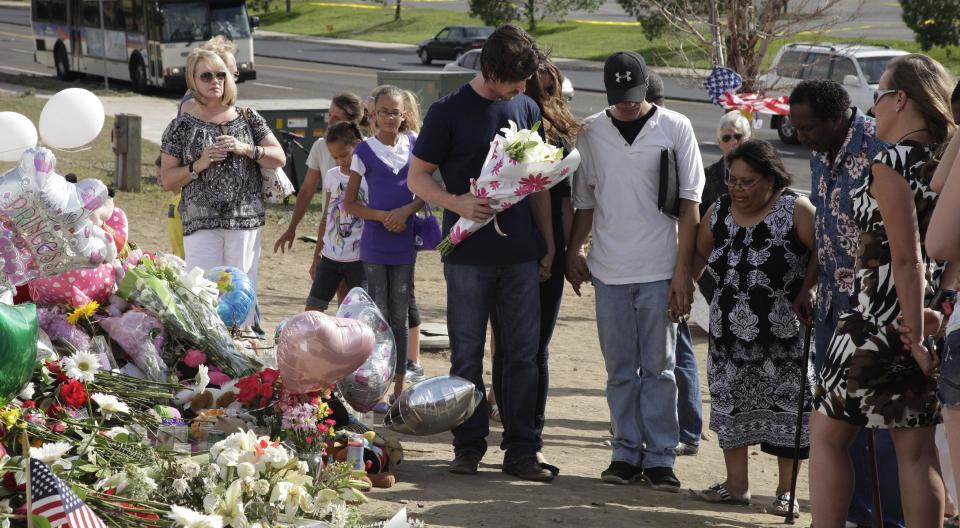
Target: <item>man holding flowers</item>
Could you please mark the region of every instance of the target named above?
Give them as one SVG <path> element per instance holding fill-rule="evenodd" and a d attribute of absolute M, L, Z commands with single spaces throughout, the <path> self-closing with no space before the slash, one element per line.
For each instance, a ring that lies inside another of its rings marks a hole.
<path fill-rule="evenodd" d="M 554 251 L 548 193 L 541 191 L 496 214 L 498 219 L 456 243 L 456 248 L 443 257 L 447 292 L 448 331 L 451 343 L 451 373 L 469 380 L 485 393 L 482 376 L 487 320 L 491 319 L 497 342 L 497 354 L 503 358 L 503 382 L 498 397 L 504 429 L 501 447 L 506 451 L 502 471 L 525 480 L 552 481 L 554 474 L 540 466 L 535 454 L 542 448 L 535 420 L 538 381 L 537 356 L 540 318 L 539 297 L 539 275 L 552 264 Z M 531 129 L 541 117 L 537 105 L 522 93 L 527 79 L 535 73 L 544 56 L 530 35 L 514 25 L 502 25 L 488 38 L 480 55 L 481 71 L 473 80 L 431 105 L 414 150 L 408 177 L 409 189 L 421 198 L 444 209 L 443 231 L 448 234 L 461 217 L 477 222 L 487 221 L 494 213 L 489 200 L 471 193 L 471 184 L 480 174 L 493 137 L 512 120 L 519 129 Z M 469 420 L 453 430 L 455 458 L 448 469 L 456 474 L 475 474 L 486 449 L 489 429 L 487 401 L 483 400 Z M 445 191 L 431 176 L 439 168 L 441 172 Z"/>
<path fill-rule="evenodd" d="M 582 160 L 574 179 L 573 203 L 576 210 L 566 261 L 567 277 L 578 296 L 581 284 L 591 279 L 595 289 L 598 334 L 607 372 L 607 398 L 614 429 L 612 463 L 600 476 L 605 483 L 625 484 L 644 479 L 657 490 L 678 492 L 681 486 L 672 469 L 679 435 L 676 380 L 674 375 L 677 322 L 688 317 L 693 291 L 691 269 L 696 229 L 699 219 L 698 204 L 704 183 L 702 160 L 690 121 L 681 114 L 644 101 L 650 76 L 643 57 L 633 52 L 617 52 L 607 59 L 604 68 L 604 81 L 610 108 L 587 118 L 577 144 Z M 661 153 L 666 148 L 674 155 L 680 209 L 679 220 L 658 211 Z M 593 238 L 589 258 L 581 249 L 592 231 Z"/>

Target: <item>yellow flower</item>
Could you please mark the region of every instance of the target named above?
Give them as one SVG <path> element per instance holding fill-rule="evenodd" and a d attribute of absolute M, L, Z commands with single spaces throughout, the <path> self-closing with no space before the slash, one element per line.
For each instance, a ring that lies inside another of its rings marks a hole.
<path fill-rule="evenodd" d="M 88 319 L 94 315 L 99 308 L 99 304 L 95 301 L 91 301 L 77 308 L 66 317 L 69 324 L 76 325 L 80 319 Z"/>
<path fill-rule="evenodd" d="M 17 422 L 20 418 L 21 414 L 21 409 L 14 407 L 5 407 L 0 409 L 0 420 L 5 424 L 7 428 L 12 428 Z"/>

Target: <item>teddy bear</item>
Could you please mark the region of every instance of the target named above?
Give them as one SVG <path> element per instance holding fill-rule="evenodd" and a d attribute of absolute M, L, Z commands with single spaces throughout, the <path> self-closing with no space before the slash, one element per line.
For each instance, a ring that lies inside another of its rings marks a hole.
<path fill-rule="evenodd" d="M 396 483 L 396 477 L 389 469 L 402 463 L 403 459 L 403 449 L 399 441 L 394 438 L 386 438 L 373 431 L 367 431 L 362 434 L 364 442 L 364 460 L 366 475 L 363 479 L 368 482 L 371 487 L 378 488 L 390 488 Z M 337 461 L 346 461 L 348 456 L 347 442 L 348 438 L 346 433 L 338 433 L 337 437 L 333 440 L 328 441 L 327 452 L 331 459 Z"/>

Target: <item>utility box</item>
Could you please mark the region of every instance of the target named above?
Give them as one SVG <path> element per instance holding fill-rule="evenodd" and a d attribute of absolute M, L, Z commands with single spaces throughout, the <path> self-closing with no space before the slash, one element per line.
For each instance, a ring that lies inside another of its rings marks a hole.
<path fill-rule="evenodd" d="M 290 99 L 288 100 L 252 100 L 240 102 L 236 105 L 241 108 L 249 107 L 255 110 L 264 118 L 285 151 L 288 159 L 284 170 L 298 192 L 306 175 L 306 161 L 314 142 L 325 134 L 331 100 L 327 99 Z"/>
<path fill-rule="evenodd" d="M 436 100 L 446 95 L 475 77 L 476 72 L 428 71 L 377 71 L 377 85 L 389 84 L 414 92 L 418 96 L 422 115 L 425 116 L 428 109 Z"/>
<path fill-rule="evenodd" d="M 115 118 L 111 136 L 113 150 L 115 154 L 114 187 L 122 191 L 141 192 L 141 116 L 130 114 L 117 114 Z"/>

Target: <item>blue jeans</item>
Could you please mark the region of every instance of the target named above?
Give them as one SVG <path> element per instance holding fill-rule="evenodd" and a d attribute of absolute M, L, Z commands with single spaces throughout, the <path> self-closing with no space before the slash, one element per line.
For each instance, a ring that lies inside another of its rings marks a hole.
<path fill-rule="evenodd" d="M 674 373 L 677 329 L 667 316 L 667 303 L 669 284 L 667 280 L 641 284 L 607 285 L 594 277 L 598 333 L 607 372 L 606 393 L 614 430 L 612 460 L 648 468 L 674 466 L 675 448 L 679 441 L 679 427 L 677 413 L 677 385 Z"/>
<path fill-rule="evenodd" d="M 702 415 L 702 401 L 699 383 L 699 374 L 690 330 L 686 322 L 677 325 L 676 364 L 674 371 L 678 393 L 678 403 L 677 408 L 679 427 L 679 441 L 692 446 L 699 446 L 703 426 Z"/>
<path fill-rule="evenodd" d="M 367 282 L 367 291 L 389 324 L 394 338 L 394 343 L 396 354 L 395 375 L 404 375 L 406 371 L 408 328 L 411 292 L 413 291 L 415 264 L 386 265 L 364 262 L 363 267 Z"/>
<path fill-rule="evenodd" d="M 956 409 L 960 404 L 960 331 L 955 330 L 948 334 L 945 341 L 945 352 L 941 361 L 938 391 L 938 396 L 941 403 L 945 406 Z"/>
<path fill-rule="evenodd" d="M 539 448 L 536 415 L 539 373 L 536 361 L 540 331 L 540 315 L 538 262 L 530 261 L 518 264 L 480 266 L 444 263 L 444 273 L 447 285 L 447 322 L 451 348 L 451 374 L 470 380 L 484 393 L 483 362 L 487 323 L 491 319 L 498 346 L 496 353 L 498 360 L 503 363 L 497 394 L 504 431 L 501 446 L 505 453 L 505 461 L 512 461 L 519 457 L 533 456 Z M 482 457 L 486 453 L 489 424 L 487 401 L 483 398 L 473 415 L 463 424 L 453 429 L 455 454 L 471 453 Z"/>
<path fill-rule="evenodd" d="M 895 448 L 889 431 L 877 428 L 874 432 L 876 457 L 884 524 L 888 528 L 902 528 L 905 523 L 900 498 L 900 492 Z M 868 431 L 862 429 L 849 450 L 854 468 L 855 484 L 854 493 L 847 515 L 848 520 L 861 525 L 868 525 L 872 523 L 873 502 L 872 483 L 869 453 L 867 449 L 867 439 Z M 814 363 L 817 373 L 821 369 L 840 315 L 831 309 L 823 320 L 817 321 Z"/>

